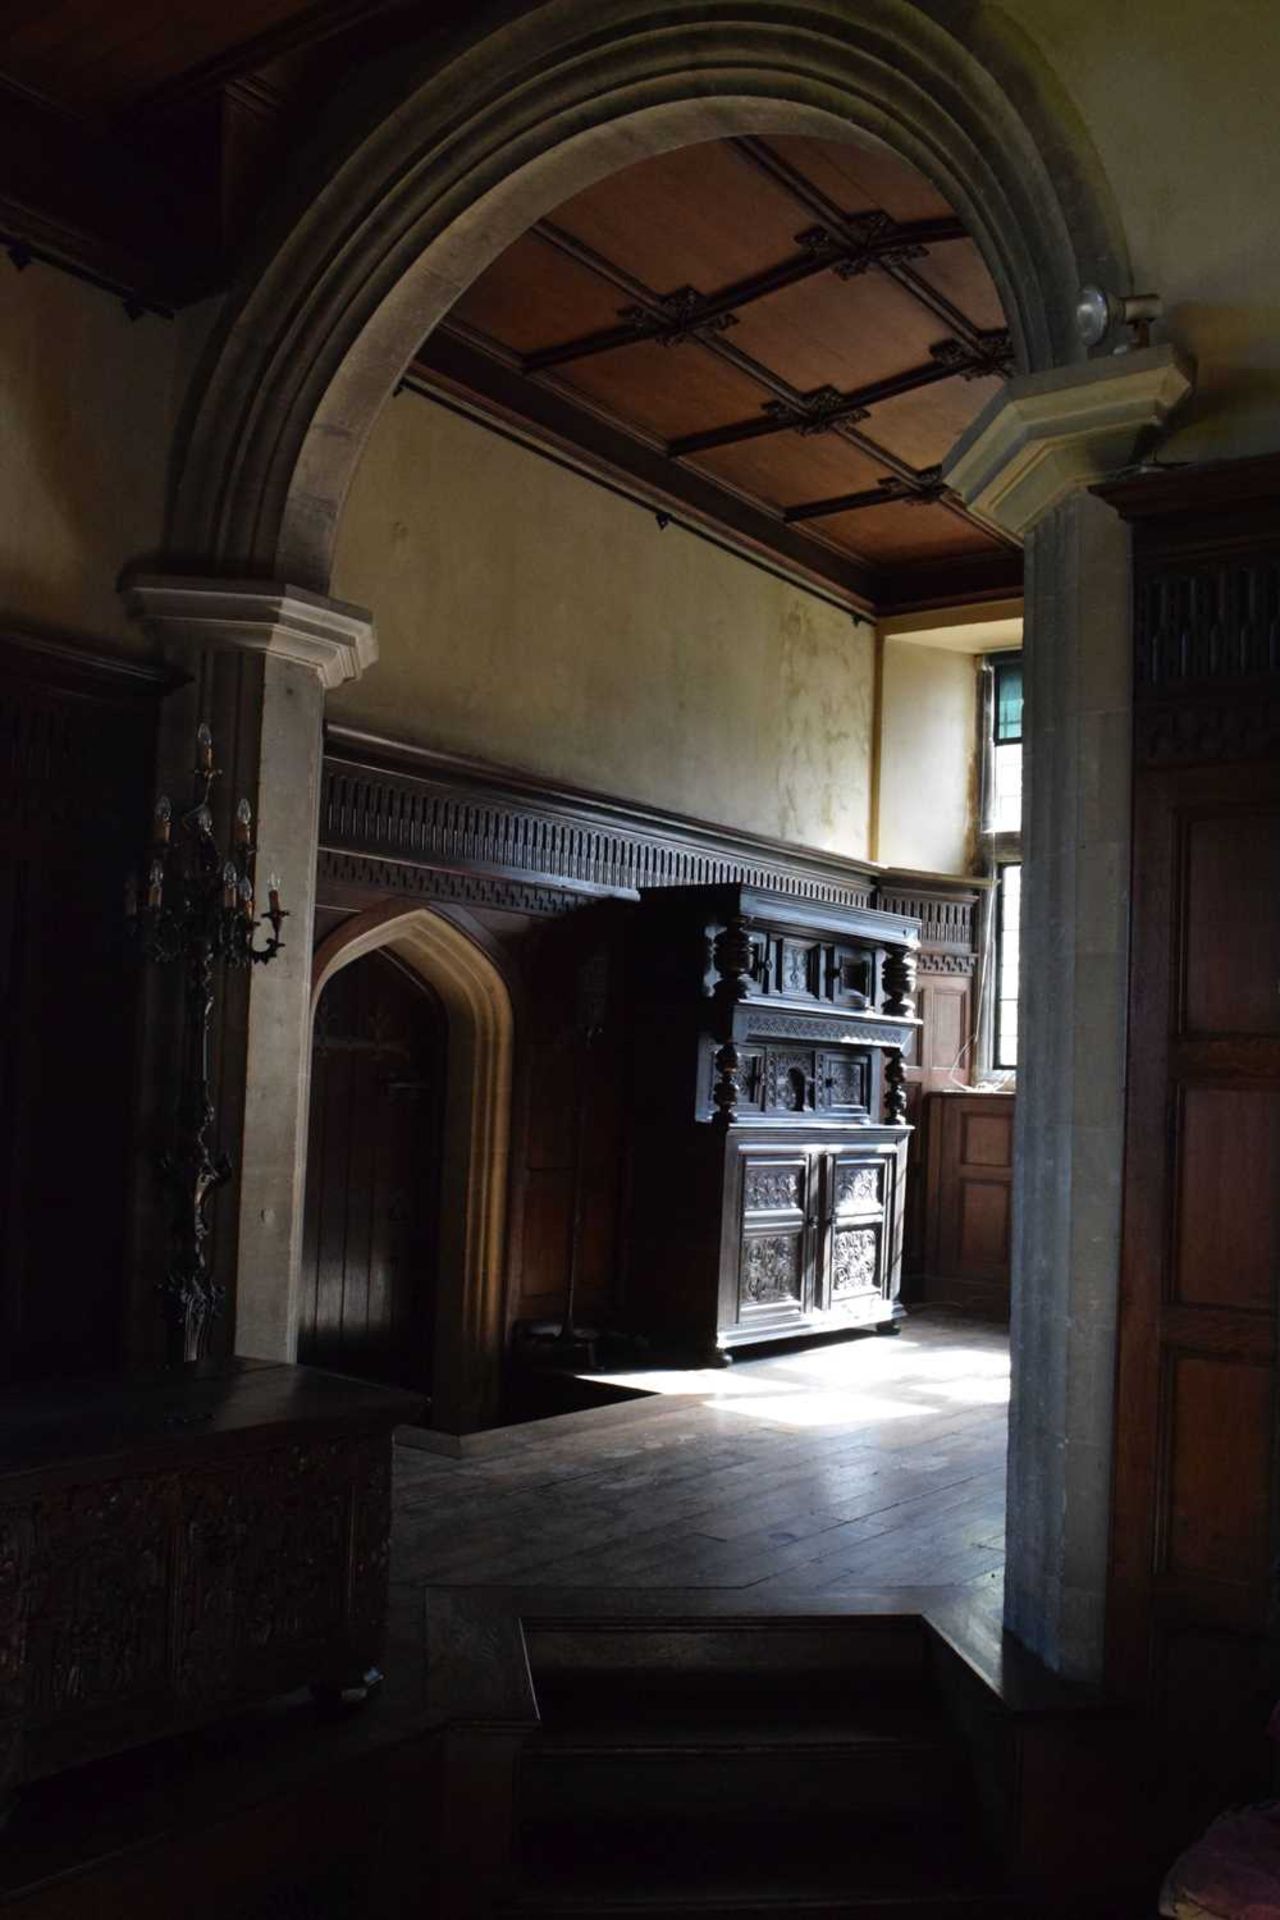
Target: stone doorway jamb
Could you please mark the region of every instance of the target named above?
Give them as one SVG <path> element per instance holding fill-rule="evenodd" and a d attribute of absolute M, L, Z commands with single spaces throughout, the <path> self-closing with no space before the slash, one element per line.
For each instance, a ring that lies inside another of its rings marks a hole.
<path fill-rule="evenodd" d="M 307 1120 L 312 959 L 325 690 L 359 676 L 378 657 L 373 621 L 364 609 L 279 583 L 138 574 L 123 583 L 124 603 L 188 680 L 166 703 L 159 742 L 159 782 L 176 797 L 186 794 L 196 725 L 209 721 L 223 775 L 215 791 L 219 835 L 225 837 L 234 803 L 243 794 L 253 806 L 260 889 L 274 869 L 281 877 L 287 919 L 284 950 L 271 966 L 255 968 L 224 995 L 218 1131 L 236 1167 L 233 1189 L 220 1203 L 218 1275 L 234 1285 L 234 1321 L 223 1338 L 238 1354 L 291 1360 L 296 1347 L 296 1289 L 302 1227 L 300 1171 Z M 155 1069 L 144 1076 L 154 1091 L 164 1075 Z M 146 1321 L 145 1301 L 137 1300 L 134 1315 Z"/>
<path fill-rule="evenodd" d="M 1006 1626 L 1055 1670 L 1086 1683 L 1101 1679 L 1109 1537 L 1116 1324 L 1119 1282 L 1129 904 L 1131 719 L 1131 606 L 1129 528 L 1088 489 L 1139 458 L 1193 386 L 1193 371 L 1172 347 L 1162 346 L 1015 379 L 962 438 L 946 466 L 946 481 L 973 511 L 1026 540 L 1023 858 L 1020 1033 L 1015 1148 L 1012 1301 L 1013 1396 L 1010 1421 Z"/>

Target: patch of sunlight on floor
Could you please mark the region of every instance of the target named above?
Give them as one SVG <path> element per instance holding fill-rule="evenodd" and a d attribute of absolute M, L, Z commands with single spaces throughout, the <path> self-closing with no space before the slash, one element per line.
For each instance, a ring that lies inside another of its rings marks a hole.
<path fill-rule="evenodd" d="M 960 1341 L 941 1345 L 905 1334 L 887 1339 L 858 1339 L 740 1359 L 729 1368 L 631 1369 L 589 1376 L 596 1381 L 648 1394 L 679 1396 L 700 1402 L 717 1412 L 794 1429 L 837 1431 L 1005 1405 L 1010 1395 L 1010 1367 L 1007 1347 Z"/>
<path fill-rule="evenodd" d="M 781 1398 L 774 1392 L 766 1394 L 727 1394 L 717 1399 L 716 1411 L 799 1429 L 835 1429 L 877 1424 L 890 1420 L 925 1417 L 941 1410 L 921 1402 L 906 1402 L 861 1393 L 827 1391 L 796 1387 L 788 1398 Z"/>

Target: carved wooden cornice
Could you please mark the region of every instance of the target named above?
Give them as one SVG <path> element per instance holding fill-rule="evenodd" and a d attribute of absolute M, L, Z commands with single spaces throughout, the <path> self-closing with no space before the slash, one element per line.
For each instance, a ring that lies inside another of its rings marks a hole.
<path fill-rule="evenodd" d="M 735 883 L 846 912 L 873 910 L 921 921 L 923 968 L 932 972 L 931 955 L 972 965 L 974 908 L 980 894 L 973 882 L 898 874 L 834 855 L 595 795 L 440 753 L 398 746 L 350 729 L 329 729 L 322 778 L 319 836 L 320 872 L 331 888 L 445 898 L 539 914 L 562 912 L 593 898 L 636 898 L 647 888 Z"/>

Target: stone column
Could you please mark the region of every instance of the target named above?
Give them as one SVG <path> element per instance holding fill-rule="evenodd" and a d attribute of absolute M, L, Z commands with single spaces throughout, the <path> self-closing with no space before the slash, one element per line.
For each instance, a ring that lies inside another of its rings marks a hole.
<path fill-rule="evenodd" d="M 290 1360 L 295 1353 L 309 1075 L 310 1009 L 324 691 L 362 673 L 377 657 L 372 620 L 363 609 L 275 583 L 135 575 L 123 587 L 126 603 L 189 680 L 167 704 L 159 750 L 162 783 L 176 796 L 185 794 L 195 729 L 201 719 L 210 723 L 223 776 L 214 793 L 221 838 L 242 794 L 253 805 L 259 887 L 276 871 L 288 913 L 283 953 L 225 994 L 218 1093 L 220 1144 L 231 1153 L 236 1171 L 231 1192 L 217 1202 L 218 1274 L 234 1281 L 234 1351 L 249 1356 Z"/>
<path fill-rule="evenodd" d="M 947 482 L 973 509 L 1026 542 L 1022 970 L 1015 1150 L 1006 1625 L 1053 1669 L 1081 1681 L 1101 1678 L 1107 1577 L 1123 1157 L 1130 815 L 1131 633 L 1128 530 L 1088 488 L 1129 464 L 1191 387 L 1190 370 L 1164 346 L 1014 381 L 977 420 L 948 463 Z"/>

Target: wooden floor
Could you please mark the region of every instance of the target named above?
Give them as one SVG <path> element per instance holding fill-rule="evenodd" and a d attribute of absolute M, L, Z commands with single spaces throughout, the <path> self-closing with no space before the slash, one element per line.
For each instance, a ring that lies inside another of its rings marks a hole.
<path fill-rule="evenodd" d="M 458 1457 L 402 1446 L 396 1448 L 397 1500 L 392 1575 L 399 1612 L 427 1587 L 671 1590 L 712 1589 L 760 1604 L 891 1589 L 968 1588 L 989 1605 L 1002 1585 L 1008 1346 L 1002 1329 L 940 1313 L 914 1315 L 898 1338 L 865 1338 L 738 1364 L 725 1371 L 625 1377 L 656 1391 L 651 1398 L 470 1437 Z"/>

